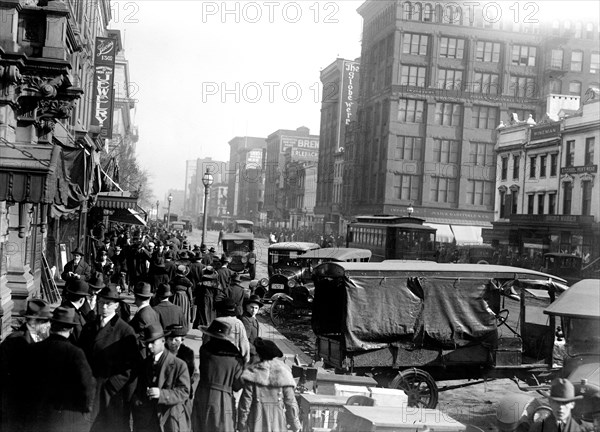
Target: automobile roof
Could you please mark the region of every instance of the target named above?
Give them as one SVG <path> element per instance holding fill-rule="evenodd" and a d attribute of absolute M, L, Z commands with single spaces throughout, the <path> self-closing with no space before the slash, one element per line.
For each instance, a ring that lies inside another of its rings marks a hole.
<path fill-rule="evenodd" d="M 241 224 L 254 225 L 254 222 L 253 222 L 249 220 L 243 220 L 239 219 L 241 220 L 235 220 L 236 225 L 237 224 Z"/>
<path fill-rule="evenodd" d="M 576 255 L 566 253 L 562 253 L 552 252 L 551 253 L 547 253 L 543 255 L 546 256 L 564 257 L 568 257 L 578 259 L 582 259 L 582 258 Z"/>
<path fill-rule="evenodd" d="M 373 262 L 363 263 L 348 262 L 334 263 L 339 266 L 346 272 L 357 273 L 366 273 L 391 272 L 412 274 L 413 276 L 440 275 L 446 273 L 454 274 L 458 277 L 479 277 L 521 279 L 542 278 L 555 280 L 566 284 L 565 280 L 556 276 L 532 270 L 517 267 L 485 264 L 467 264 L 445 263 L 438 263 L 430 261 L 406 260 L 387 260 L 382 262 Z M 331 262 L 322 265 L 333 265 Z"/>
<path fill-rule="evenodd" d="M 224 233 L 222 237 L 222 240 L 254 240 L 254 234 L 252 233 L 242 232 L 240 233 Z"/>
<path fill-rule="evenodd" d="M 274 250 L 306 251 L 320 248 L 319 244 L 307 242 L 279 242 L 273 244 L 268 247 L 269 251 Z"/>
<path fill-rule="evenodd" d="M 356 259 L 369 258 L 372 256 L 372 252 L 368 249 L 350 248 L 323 248 L 311 250 L 302 255 L 303 260 L 305 258 L 309 259 L 312 258 L 329 258 L 344 261 L 351 259 Z"/>
<path fill-rule="evenodd" d="M 600 318 L 600 279 L 584 279 L 574 284 L 555 301 L 549 307 L 544 310 L 544 313 L 551 315 L 567 316 L 583 318 Z"/>

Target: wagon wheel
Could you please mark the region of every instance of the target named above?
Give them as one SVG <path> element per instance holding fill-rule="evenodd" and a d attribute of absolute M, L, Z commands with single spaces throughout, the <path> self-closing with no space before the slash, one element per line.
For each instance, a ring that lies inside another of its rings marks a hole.
<path fill-rule="evenodd" d="M 292 307 L 288 301 L 280 297 L 275 300 L 271 306 L 270 315 L 271 320 L 275 326 L 279 326 L 283 325 L 290 315 L 292 311 Z"/>
<path fill-rule="evenodd" d="M 404 390 L 408 397 L 408 405 L 412 407 L 417 407 L 433 409 L 436 407 L 438 400 L 438 388 L 432 376 L 428 373 L 419 369 L 414 368 L 399 372 L 397 376 L 391 381 L 390 388 L 392 388 Z"/>

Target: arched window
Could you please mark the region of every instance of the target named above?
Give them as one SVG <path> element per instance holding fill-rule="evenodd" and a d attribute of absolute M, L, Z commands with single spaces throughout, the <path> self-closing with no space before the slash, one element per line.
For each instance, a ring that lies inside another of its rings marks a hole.
<path fill-rule="evenodd" d="M 594 39 L 594 25 L 592 22 L 588 22 L 586 25 L 586 39 Z"/>
<path fill-rule="evenodd" d="M 419 3 L 414 3 L 413 6 L 411 20 L 416 21 L 421 21 L 422 9 L 422 5 Z"/>
<path fill-rule="evenodd" d="M 424 7 L 423 12 L 423 21 L 426 22 L 435 22 L 434 17 L 433 8 L 431 4 L 427 3 Z"/>
<path fill-rule="evenodd" d="M 554 20 L 552 23 L 552 34 L 555 35 L 559 35 L 560 31 L 560 23 L 558 20 Z"/>
<path fill-rule="evenodd" d="M 411 20 L 412 14 L 412 4 L 409 2 L 405 2 L 403 8 L 403 20 Z"/>
<path fill-rule="evenodd" d="M 563 28 L 565 32 L 566 33 L 570 32 L 571 28 L 571 22 L 568 20 L 566 20 L 563 25 Z"/>
<path fill-rule="evenodd" d="M 576 22 L 575 25 L 575 37 L 578 38 L 582 38 L 583 36 L 583 27 L 581 22 Z"/>

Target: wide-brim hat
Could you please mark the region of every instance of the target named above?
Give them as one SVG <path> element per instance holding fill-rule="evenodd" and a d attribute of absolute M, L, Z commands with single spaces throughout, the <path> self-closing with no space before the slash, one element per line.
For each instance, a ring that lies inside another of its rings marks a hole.
<path fill-rule="evenodd" d="M 222 300 L 215 303 L 215 310 L 220 311 L 224 311 L 222 312 L 228 311 L 233 312 L 231 311 L 236 311 L 237 307 L 237 306 L 236 302 L 232 299 L 230 298 L 226 298 Z"/>
<path fill-rule="evenodd" d="M 83 257 L 85 255 L 80 247 L 76 247 L 71 253 L 73 255 L 79 255 Z"/>
<path fill-rule="evenodd" d="M 150 284 L 146 283 L 147 282 L 139 281 L 141 282 L 137 282 L 134 288 L 134 296 L 136 296 L 144 298 L 149 298 L 153 296 Z"/>
<path fill-rule="evenodd" d="M 100 291 L 98 295 L 98 297 L 117 302 L 120 300 L 120 295 L 118 291 L 117 290 L 116 285 L 112 285 L 107 286 Z"/>
<path fill-rule="evenodd" d="M 254 303 L 258 305 L 260 307 L 264 306 L 264 303 L 261 302 L 261 298 L 257 295 L 251 295 L 250 297 L 244 300 L 244 305 L 248 305 L 252 303 Z"/>
<path fill-rule="evenodd" d="M 179 275 L 183 275 L 184 276 L 188 274 L 189 272 L 189 268 L 186 266 L 181 264 L 179 265 L 178 265 L 176 269 L 176 273 Z"/>
<path fill-rule="evenodd" d="M 47 320 L 51 318 L 50 306 L 45 300 L 38 298 L 28 300 L 26 310 L 21 312 L 21 315 L 26 318 L 33 318 L 43 320 Z"/>
<path fill-rule="evenodd" d="M 89 284 L 83 280 L 74 280 L 68 283 L 66 289 L 67 287 L 67 293 L 77 296 L 88 296 L 90 291 L 89 290 Z"/>
<path fill-rule="evenodd" d="M 98 291 L 104 288 L 106 285 L 104 281 L 104 277 L 102 273 L 97 271 L 87 283 L 89 287 L 89 289 L 94 291 Z"/>
<path fill-rule="evenodd" d="M 208 251 L 211 252 L 216 252 L 216 249 L 214 247 L 210 247 Z"/>
<path fill-rule="evenodd" d="M 152 324 L 145 328 L 144 327 L 143 338 L 143 342 L 148 343 L 152 342 L 160 338 L 167 336 L 163 330 L 162 326 L 159 324 Z"/>
<path fill-rule="evenodd" d="M 59 306 L 54 311 L 50 320 L 51 322 L 55 323 L 59 323 L 64 326 L 73 327 L 77 324 L 74 322 L 75 314 L 75 308 L 70 308 Z"/>
<path fill-rule="evenodd" d="M 200 326 L 199 329 L 205 334 L 213 338 L 228 341 L 234 343 L 231 326 L 229 323 L 216 319 L 208 326 Z"/>
<path fill-rule="evenodd" d="M 187 251 L 183 250 L 184 251 L 179 252 L 178 256 L 180 260 L 185 260 L 189 259 L 189 256 Z"/>
<path fill-rule="evenodd" d="M 168 337 L 185 337 L 188 333 L 188 328 L 182 325 L 172 324 L 167 327 L 166 330 L 168 334 Z"/>
<path fill-rule="evenodd" d="M 156 295 L 157 297 L 162 299 L 170 297 L 173 295 L 170 285 L 165 283 L 160 283 L 157 289 Z"/>
<path fill-rule="evenodd" d="M 283 357 L 283 353 L 277 346 L 274 342 L 260 338 L 255 338 L 254 344 L 257 353 L 262 360 L 270 360 L 276 358 Z"/>
<path fill-rule="evenodd" d="M 550 390 L 549 399 L 561 403 L 567 403 L 582 399 L 584 397 L 581 395 L 575 396 L 575 389 L 573 384 L 569 380 L 562 378 L 556 378 L 552 381 Z"/>

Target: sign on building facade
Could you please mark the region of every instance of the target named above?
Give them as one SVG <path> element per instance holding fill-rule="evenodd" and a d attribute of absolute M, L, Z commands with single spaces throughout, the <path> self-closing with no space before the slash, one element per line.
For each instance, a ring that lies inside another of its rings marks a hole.
<path fill-rule="evenodd" d="M 359 75 L 360 63 L 353 61 L 344 61 L 342 74 L 341 85 L 340 108 L 338 141 L 336 150 L 344 146 L 346 131 L 349 126 L 355 119 L 357 108 L 357 100 L 359 85 Z"/>
<path fill-rule="evenodd" d="M 109 38 L 97 37 L 95 44 L 94 75 L 93 100 L 93 115 L 91 124 L 101 128 L 101 138 L 112 138 L 114 90 L 113 91 L 116 52 L 117 43 L 115 39 Z"/>

